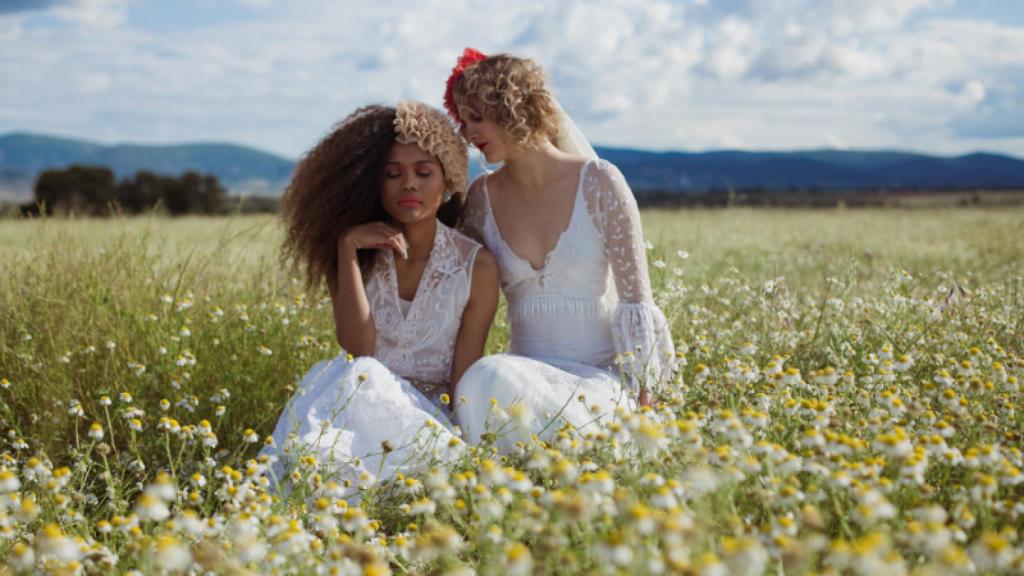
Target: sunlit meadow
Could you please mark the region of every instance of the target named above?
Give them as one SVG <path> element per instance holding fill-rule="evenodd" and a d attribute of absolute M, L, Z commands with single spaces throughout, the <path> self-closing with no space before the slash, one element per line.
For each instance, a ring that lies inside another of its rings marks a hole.
<path fill-rule="evenodd" d="M 680 364 L 678 377 L 649 410 L 619 416 L 588 437 L 564 429 L 549 442 L 523 441 L 517 454 L 501 458 L 490 444 L 464 447 L 461 461 L 386 484 L 340 485 L 313 459 L 302 459 L 290 475 L 294 489 L 284 497 L 271 490 L 267 462 L 255 457 L 300 376 L 315 362 L 338 354 L 328 299 L 306 290 L 279 258 L 280 230 L 273 218 L 0 221 L 0 572 L 98 573 L 104 571 L 148 573 L 443 574 L 621 573 L 682 574 L 939 574 L 1024 573 L 1024 405 L 1020 382 L 1024 374 L 1024 209 L 1007 210 L 652 211 L 643 213 L 656 298 L 671 321 Z M 508 337 L 500 313 L 487 349 L 501 351 Z M 514 419 L 517 411 L 496 405 L 495 420 Z"/>

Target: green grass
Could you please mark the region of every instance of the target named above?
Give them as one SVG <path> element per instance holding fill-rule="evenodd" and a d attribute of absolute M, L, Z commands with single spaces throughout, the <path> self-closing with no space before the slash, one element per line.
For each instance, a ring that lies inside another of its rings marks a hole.
<path fill-rule="evenodd" d="M 948 514 L 943 529 L 963 531 L 966 540 L 955 548 L 983 565 L 986 542 L 1024 527 L 1024 511 L 1011 512 L 1024 494 L 1006 467 L 1021 469 L 1021 377 L 1024 342 L 1023 209 L 898 210 L 708 210 L 643 212 L 655 297 L 670 319 L 682 359 L 681 385 L 663 393 L 660 413 L 648 415 L 670 438 L 649 453 L 635 420 L 624 419 L 622 438 L 587 439 L 578 450 L 559 447 L 552 458 L 584 470 L 568 483 L 543 470 L 528 473 L 534 485 L 565 496 L 555 504 L 516 493 L 499 521 L 483 519 L 442 500 L 433 519 L 412 517 L 401 508 L 411 497 L 394 488 L 363 507 L 390 543 L 405 537 L 417 549 L 440 548 L 450 528 L 466 543 L 434 560 L 377 549 L 365 529 L 341 530 L 349 540 L 311 530 L 321 548 L 303 548 L 300 573 L 333 550 L 368 569 L 381 558 L 399 573 L 471 565 L 483 572 L 526 555 L 538 571 L 588 572 L 616 565 L 630 572 L 654 563 L 698 572 L 721 559 L 735 569 L 746 551 L 770 553 L 769 569 L 814 570 L 843 559 L 843 541 L 852 547 L 849 566 L 896 551 L 902 562 L 952 571 L 946 548 L 924 552 L 904 534 L 924 505 L 935 504 Z M 79 535 L 119 555 L 118 569 L 153 567 L 169 530 L 155 522 L 104 537 L 97 522 L 130 517 L 141 490 L 163 469 L 181 487 L 191 473 L 201 472 L 211 481 L 202 502 L 177 501 L 174 513 L 192 507 L 200 517 L 235 518 L 243 504 L 213 489 L 231 478 L 222 465 L 241 470 L 257 449 L 243 440 L 246 428 L 267 436 L 297 380 L 315 361 L 337 354 L 329 302 L 322 293 L 309 294 L 279 259 L 281 229 L 271 216 L 219 218 L 0 221 L 0 377 L 8 383 L 0 393 L 0 471 L 22 471 L 18 505 L 31 496 L 40 509 L 3 529 L 0 564 L 33 549 L 40 562 L 56 532 Z M 905 430 L 913 447 L 925 446 L 941 420 L 957 431 L 947 442 L 965 455 L 1000 443 L 1003 457 L 972 468 L 932 455 L 920 482 L 905 480 L 912 457 L 891 455 L 886 447 L 893 429 Z M 823 468 L 781 473 L 768 456 L 714 423 L 763 412 L 767 425 L 744 424 L 755 441 L 770 442 Z M 162 416 L 195 427 L 208 420 L 218 445 L 179 439 L 157 427 Z M 68 465 L 72 481 L 55 489 L 24 479 L 31 457 L 53 470 Z M 616 489 L 589 507 L 587 462 L 610 473 Z M 659 491 L 645 483 L 644 473 L 681 485 L 676 512 L 657 508 Z M 871 489 L 897 510 L 891 519 L 863 519 L 858 511 Z M 232 554 L 223 534 L 191 537 L 179 533 L 173 538 L 216 549 L 223 570 Z M 841 459 L 803 441 L 818 428 L 828 446 L 847 437 L 855 448 Z M 471 511 L 502 494 L 492 485 L 485 494 L 459 488 L 458 495 Z M 882 457 L 880 469 L 841 489 L 830 475 L 842 470 L 856 475 Z M 272 506 L 276 513 L 316 522 L 295 498 Z M 508 341 L 501 311 L 487 350 L 502 351 Z M 987 477 L 998 478 L 995 496 L 979 500 L 970 491 Z M 913 366 L 895 372 L 884 363 L 886 352 L 913 357 Z M 788 380 L 768 374 L 775 357 L 800 371 Z M 829 366 L 849 375 L 834 384 L 819 383 L 816 370 Z M 697 471 L 710 471 L 716 480 L 710 494 L 700 496 Z M 519 467 L 544 449 L 535 446 L 500 464 Z M 470 453 L 469 470 L 494 457 L 486 447 Z M 765 462 L 758 472 L 734 474 L 746 457 Z M 104 428 L 103 450 L 86 435 L 93 421 Z M 815 401 L 832 410 L 824 425 L 814 424 Z M 263 514 L 258 534 L 275 543 L 272 522 Z M 790 504 L 778 490 L 792 485 L 805 499 Z M 686 544 L 671 544 L 672 522 L 694 523 L 678 530 Z M 660 527 L 660 537 L 642 531 L 644 513 Z M 953 385 L 934 385 L 943 369 L 952 373 Z M 0 528 L 17 506 L 0 504 Z M 631 551 L 631 560 L 613 556 L 619 541 Z M 944 405 L 943 386 L 965 405 Z M 684 558 L 672 560 L 672 547 L 688 550 Z M 972 362 L 973 373 L 957 372 L 962 361 Z M 501 540 L 487 536 L 495 525 L 505 533 Z M 323 493 L 310 476 L 307 494 Z M 143 431 L 131 430 L 129 418 L 138 417 Z M 1009 548 L 1021 562 L 1018 542 Z"/>
<path fill-rule="evenodd" d="M 1005 267 L 1014 263 L 1024 251 L 1024 236 L 1018 232 L 1024 223 L 1024 208 L 1016 207 L 1007 209 L 837 210 L 767 210 L 745 209 L 674 211 L 652 211 L 644 213 L 645 233 L 648 240 L 669 252 L 682 247 L 692 254 L 685 269 L 688 283 L 698 285 L 711 279 L 716 272 L 732 264 L 748 275 L 782 275 L 804 285 L 833 270 L 854 265 L 860 278 L 877 280 L 895 267 L 914 272 L 950 271 L 961 274 L 971 274 L 985 280 L 1003 279 Z"/>

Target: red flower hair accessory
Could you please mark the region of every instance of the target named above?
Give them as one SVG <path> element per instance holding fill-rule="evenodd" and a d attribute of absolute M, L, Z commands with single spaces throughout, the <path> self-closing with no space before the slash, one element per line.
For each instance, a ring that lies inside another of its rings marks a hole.
<path fill-rule="evenodd" d="M 444 104 L 446 109 L 451 117 L 458 122 L 461 122 L 454 99 L 454 87 L 466 69 L 487 58 L 486 55 L 472 48 L 467 47 L 458 61 L 447 80 L 444 98 Z"/>

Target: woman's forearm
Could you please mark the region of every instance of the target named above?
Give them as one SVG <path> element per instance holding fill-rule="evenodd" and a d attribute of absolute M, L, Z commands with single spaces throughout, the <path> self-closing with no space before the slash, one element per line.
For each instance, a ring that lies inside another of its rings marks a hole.
<path fill-rule="evenodd" d="M 371 356 L 374 352 L 376 337 L 376 332 L 364 286 L 358 260 L 356 247 L 342 241 L 338 253 L 338 270 L 332 299 L 337 341 L 341 347 L 354 356 Z"/>

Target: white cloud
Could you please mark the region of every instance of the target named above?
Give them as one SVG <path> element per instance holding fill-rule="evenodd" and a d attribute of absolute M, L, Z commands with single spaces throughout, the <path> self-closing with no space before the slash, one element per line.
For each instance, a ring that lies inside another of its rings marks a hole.
<path fill-rule="evenodd" d="M 848 143 L 834 134 L 830 133 L 827 136 L 826 140 L 828 148 L 839 150 L 846 150 L 850 147 Z"/>
<path fill-rule="evenodd" d="M 810 10 L 809 17 L 822 22 L 835 32 L 841 35 L 880 30 L 892 31 L 897 30 L 916 12 L 923 10 L 952 4 L 952 0 L 819 0 L 816 4 L 816 9 Z"/>
<path fill-rule="evenodd" d="M 14 17 L 8 17 L 4 18 L 0 17 L 0 44 L 12 44 L 21 37 L 22 31 L 22 22 L 20 18 Z"/>
<path fill-rule="evenodd" d="M 277 0 L 234 0 L 239 4 L 250 8 L 263 9 L 268 8 L 277 4 Z"/>
<path fill-rule="evenodd" d="M 112 29 L 124 22 L 128 8 L 133 0 L 72 0 L 68 2 L 57 4 L 53 11 L 58 18 L 71 22 L 95 28 L 106 29 Z"/>
<path fill-rule="evenodd" d="M 72 78 L 72 82 L 76 90 L 82 94 L 91 94 L 104 91 L 110 87 L 110 78 L 108 74 L 102 73 L 78 73 Z"/>
<path fill-rule="evenodd" d="M 748 55 L 752 53 L 752 34 L 753 30 L 750 24 L 739 18 L 729 17 L 719 23 L 714 29 L 710 36 L 710 43 L 712 47 L 705 62 L 706 69 L 714 76 L 718 78 L 731 79 L 740 78 L 746 74 L 750 65 Z"/>
<path fill-rule="evenodd" d="M 1012 68 L 992 81 L 987 87 L 978 81 L 971 81 L 964 86 L 958 95 L 965 103 L 965 109 L 953 124 L 957 134 L 968 137 L 993 139 L 1008 138 L 1024 139 L 1024 66 Z"/>
<path fill-rule="evenodd" d="M 77 0 L 53 10 L 78 27 L 20 26 L 18 16 L 0 19 L 0 126 L 123 141 L 231 140 L 297 156 L 349 111 L 362 104 L 412 98 L 439 105 L 445 78 L 465 44 L 488 52 L 507 51 L 537 59 L 548 71 L 556 94 L 591 139 L 600 144 L 675 149 L 722 148 L 893 147 L 956 153 L 978 145 L 1024 154 L 1020 136 L 984 128 L 1001 116 L 1021 117 L 1023 88 L 1009 79 L 1020 72 L 1019 54 L 1024 53 L 1024 29 L 974 21 L 928 19 L 930 11 L 948 0 L 740 0 L 680 3 L 666 0 L 522 1 L 501 6 L 479 0 L 369 3 L 314 0 L 299 3 L 235 0 L 257 8 L 236 22 L 183 31 L 149 32 L 132 28 L 125 0 Z M 95 28 L 105 29 L 98 43 Z"/>
<path fill-rule="evenodd" d="M 976 80 L 972 80 L 965 83 L 962 89 L 962 94 L 964 98 L 971 106 L 975 106 L 985 100 L 987 92 L 985 86 L 982 82 Z"/>

